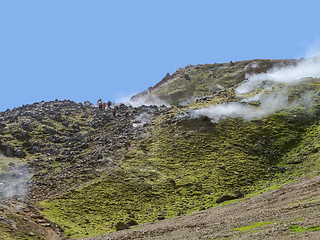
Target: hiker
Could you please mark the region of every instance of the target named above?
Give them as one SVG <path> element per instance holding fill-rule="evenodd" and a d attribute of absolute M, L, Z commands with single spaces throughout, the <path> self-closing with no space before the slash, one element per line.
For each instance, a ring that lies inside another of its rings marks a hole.
<path fill-rule="evenodd" d="M 108 109 L 109 108 L 110 108 L 112 104 L 110 100 L 107 102 Z"/>
<path fill-rule="evenodd" d="M 128 110 L 125 114 L 126 118 L 128 118 L 130 113 L 129 112 Z"/>
<path fill-rule="evenodd" d="M 89 107 L 93 106 L 91 105 L 93 104 L 89 101 L 85 101 L 84 104 L 84 106 Z"/>
<path fill-rule="evenodd" d="M 106 106 L 106 105 L 105 101 L 102 105 L 102 109 L 105 110 Z"/>
<path fill-rule="evenodd" d="M 113 109 L 113 116 L 115 117 L 116 116 L 116 112 L 117 108 L 116 105 Z"/>
<path fill-rule="evenodd" d="M 102 108 L 102 102 L 101 98 L 97 101 L 98 107 L 99 105 L 99 109 L 101 112 Z"/>

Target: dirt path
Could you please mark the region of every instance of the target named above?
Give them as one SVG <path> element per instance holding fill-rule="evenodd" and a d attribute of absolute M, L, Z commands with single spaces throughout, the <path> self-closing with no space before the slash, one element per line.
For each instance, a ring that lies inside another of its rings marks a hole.
<path fill-rule="evenodd" d="M 26 231 L 26 229 L 32 230 L 32 232 L 37 233 L 38 236 L 42 236 L 46 240 L 62 240 L 59 234 L 57 229 L 55 227 L 49 220 L 45 218 L 24 202 L 21 202 L 13 200 L 7 200 L 6 205 L 2 205 L 2 208 L 9 212 L 17 214 L 19 219 L 15 220 L 22 225 L 15 228 L 19 231 Z M 18 224 L 14 221 L 7 221 L 13 224 Z M 23 218 L 23 224 L 18 220 Z"/>
<path fill-rule="evenodd" d="M 285 185 L 279 189 L 269 191 L 257 196 L 234 203 L 199 212 L 186 216 L 164 220 L 158 222 L 141 225 L 133 229 L 111 233 L 97 237 L 85 238 L 86 240 L 145 239 L 161 240 L 166 239 L 206 239 L 204 240 L 213 239 L 320 239 L 320 231 L 313 231 L 309 230 L 302 232 L 294 232 L 290 228 L 293 224 L 303 228 L 315 226 L 320 226 L 320 175 L 312 178 L 306 178 L 294 183 Z M 244 231 L 234 230 L 236 228 L 240 228 L 251 225 L 258 222 L 274 222 L 269 224 Z"/>

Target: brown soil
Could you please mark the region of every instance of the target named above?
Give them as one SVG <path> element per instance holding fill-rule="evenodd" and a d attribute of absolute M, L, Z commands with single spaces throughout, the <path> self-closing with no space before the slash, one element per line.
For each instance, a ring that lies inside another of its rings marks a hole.
<path fill-rule="evenodd" d="M 215 208 L 194 213 L 189 215 L 141 225 L 136 228 L 111 233 L 95 237 L 85 238 L 86 240 L 145 239 L 163 240 L 166 239 L 224 239 L 320 239 L 320 231 L 313 231 L 309 230 L 302 232 L 295 232 L 290 230 L 290 226 L 295 225 L 302 227 L 320 226 L 320 175 L 312 178 L 305 178 L 293 183 L 285 185 L 278 189 L 268 191 L 248 199 L 244 199 L 238 202 L 219 206 Z M 239 228 L 251 225 L 258 222 L 274 222 L 274 223 L 245 231 L 233 230 Z"/>
<path fill-rule="evenodd" d="M 27 203 L 13 200 L 8 200 L 5 205 L 0 205 L 1 207 L 7 211 L 18 214 L 22 220 L 23 219 L 25 224 L 25 228 L 29 229 L 41 236 L 43 236 L 45 240 L 60 240 L 64 239 L 64 238 L 60 236 L 59 231 L 50 221 L 42 216 L 32 207 L 30 208 L 31 207 Z M 1 236 L 1 232 L 0 235 L 0 239 L 2 239 Z"/>

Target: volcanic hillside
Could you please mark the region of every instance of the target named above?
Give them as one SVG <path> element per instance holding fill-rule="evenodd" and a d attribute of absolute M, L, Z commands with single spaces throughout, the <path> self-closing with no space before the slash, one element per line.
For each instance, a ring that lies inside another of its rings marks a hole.
<path fill-rule="evenodd" d="M 76 103 L 68 100 L 34 103 L 0 113 L 0 238 L 5 239 L 54 239 L 96 236 L 118 229 L 166 219 L 216 207 L 236 199 L 240 200 L 302 177 L 319 175 L 320 99 L 320 79 L 317 72 L 306 72 L 304 76 L 282 78 L 288 72 L 300 71 L 300 67 L 319 65 L 319 59 L 302 60 L 257 60 L 189 66 L 180 69 L 171 75 L 167 74 L 157 85 L 135 96 L 127 104 L 116 104 L 101 110 L 89 103 Z M 115 117 L 111 109 L 116 105 L 117 109 Z M 203 239 L 211 238 L 207 234 Z M 316 202 L 320 199 L 310 199 Z"/>

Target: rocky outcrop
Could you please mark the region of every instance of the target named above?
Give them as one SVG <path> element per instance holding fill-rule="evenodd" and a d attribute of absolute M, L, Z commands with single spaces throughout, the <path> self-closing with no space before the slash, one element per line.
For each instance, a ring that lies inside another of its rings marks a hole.
<path fill-rule="evenodd" d="M 1 143 L 0 144 L 0 153 L 1 153 L 6 156 L 9 157 L 14 157 L 15 155 L 15 151 L 13 147 L 9 145 Z"/>
<path fill-rule="evenodd" d="M 244 195 L 241 191 L 237 191 L 232 195 L 227 195 L 229 194 L 223 195 L 216 200 L 216 203 L 220 203 L 231 200 L 242 198 L 244 197 Z"/>
<path fill-rule="evenodd" d="M 128 225 L 122 222 L 118 222 L 115 226 L 117 232 L 118 231 L 125 230 L 130 228 Z"/>
<path fill-rule="evenodd" d="M 30 198 L 35 199 L 45 199 L 48 195 L 58 193 L 100 176 L 101 172 L 99 169 L 111 168 L 117 165 L 119 160 L 128 151 L 131 141 L 138 138 L 147 131 L 147 127 L 158 115 L 167 111 L 167 107 L 147 106 L 133 107 L 122 104 L 118 105 L 114 116 L 111 108 L 100 111 L 92 105 L 72 102 L 68 100 L 60 101 L 56 100 L 51 102 L 41 102 L 27 105 L 0 113 L 0 133 L 6 134 L 4 138 L 0 138 L 0 152 L 8 157 L 28 158 L 28 165 L 35 171 L 31 186 Z"/>

